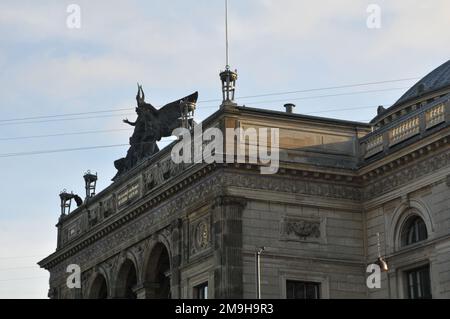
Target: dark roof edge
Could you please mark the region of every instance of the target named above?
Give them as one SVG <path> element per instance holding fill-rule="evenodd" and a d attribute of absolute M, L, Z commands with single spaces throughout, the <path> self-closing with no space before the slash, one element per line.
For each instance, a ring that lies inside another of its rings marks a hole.
<path fill-rule="evenodd" d="M 314 116 L 295 113 L 289 113 L 282 111 L 269 110 L 265 109 L 255 108 L 244 106 L 238 106 L 237 109 L 243 111 L 265 113 L 269 115 L 275 115 L 283 117 L 291 118 L 296 119 L 310 120 L 318 122 L 324 122 L 330 124 L 338 124 L 343 125 L 360 126 L 370 128 L 373 126 L 369 123 L 361 122 L 345 120 L 330 118 Z"/>

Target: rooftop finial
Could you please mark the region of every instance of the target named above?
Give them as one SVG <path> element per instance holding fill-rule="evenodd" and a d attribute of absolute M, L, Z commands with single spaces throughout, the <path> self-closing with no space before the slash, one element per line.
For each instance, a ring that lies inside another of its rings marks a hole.
<path fill-rule="evenodd" d="M 237 79 L 237 71 L 235 70 L 234 72 L 230 70 L 229 59 L 229 51 L 228 20 L 228 0 L 225 0 L 225 35 L 226 57 L 226 62 L 225 71 L 220 72 L 220 76 L 222 84 L 222 89 L 223 97 L 222 106 L 227 105 L 231 105 L 235 106 L 234 100 L 235 90 L 235 83 Z"/>

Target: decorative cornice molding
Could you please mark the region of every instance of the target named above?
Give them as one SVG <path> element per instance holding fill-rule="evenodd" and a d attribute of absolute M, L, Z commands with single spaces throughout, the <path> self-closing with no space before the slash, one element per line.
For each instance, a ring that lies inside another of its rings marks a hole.
<path fill-rule="evenodd" d="M 361 179 L 357 176 L 357 172 L 352 172 L 353 176 L 349 175 L 281 168 L 277 175 L 255 175 L 255 171 L 259 170 L 259 166 L 247 164 L 211 164 L 200 167 L 190 175 L 179 181 L 173 178 L 156 191 L 148 194 L 130 207 L 107 220 L 107 224 L 100 223 L 40 262 L 40 266 L 48 269 L 53 267 L 62 261 L 78 253 L 113 232 L 153 209 L 159 211 L 164 207 L 172 206 L 174 212 L 179 212 L 184 208 L 194 205 L 196 201 L 204 200 L 204 195 L 212 189 L 218 194 L 223 193 L 227 186 L 236 186 L 246 188 L 284 192 L 345 199 L 357 201 L 366 200 L 397 187 L 432 171 L 449 165 L 450 153 L 447 149 L 437 155 L 428 156 L 448 145 L 448 137 L 443 138 L 411 153 L 403 156 L 363 174 Z M 216 183 L 202 182 L 192 188 L 188 188 L 212 172 L 216 172 L 220 168 Z M 173 196 L 181 196 L 186 199 L 167 202 Z M 429 157 L 419 163 L 418 160 L 425 156 Z M 239 174 L 232 174 L 235 169 L 240 170 Z M 243 173 L 242 169 L 246 170 L 250 173 Z M 153 224 L 152 220 L 148 220 L 149 224 Z M 288 176 L 289 182 L 285 181 Z M 414 162 L 414 167 L 410 167 Z"/>
<path fill-rule="evenodd" d="M 161 205 L 163 200 L 168 199 L 169 196 L 165 196 L 157 195 L 156 198 L 148 199 L 121 216 L 117 220 L 113 221 L 101 228 L 91 234 L 88 233 L 71 243 L 57 251 L 40 262 L 40 266 L 47 269 L 51 268 L 60 262 L 70 257 L 83 250 L 102 239 L 109 234 L 125 225 L 125 229 L 129 229 L 131 233 L 140 233 L 140 228 L 147 228 L 151 226 L 156 222 L 154 220 L 157 216 L 159 220 L 168 219 L 173 216 L 178 216 L 182 212 L 185 205 L 189 205 L 206 197 L 208 193 L 216 192 L 220 192 L 218 186 L 222 184 L 222 176 L 216 175 L 199 184 L 185 190 L 182 194 L 178 194 L 178 199 Z M 108 241 L 110 244 L 114 243 L 117 247 L 126 240 L 121 230 L 113 235 L 115 240 L 119 236 L 119 241 L 114 240 Z M 143 214 L 146 213 L 144 219 L 137 222 L 131 223 L 132 226 L 130 230 L 130 222 Z M 195 181 L 203 175 L 197 175 L 194 181 L 191 177 L 191 182 Z M 169 225 L 174 221 L 168 221 Z M 209 172 L 209 170 L 205 170 L 204 173 Z M 107 250 L 103 249 L 100 251 L 104 252 Z"/>
<path fill-rule="evenodd" d="M 381 174 L 375 175 L 365 183 L 363 195 L 363 200 L 368 200 L 391 191 L 408 183 L 440 169 L 450 166 L 450 152 L 448 149 L 437 154 L 433 154 L 422 160 L 406 166 L 388 172 L 384 171 L 385 175 Z"/>

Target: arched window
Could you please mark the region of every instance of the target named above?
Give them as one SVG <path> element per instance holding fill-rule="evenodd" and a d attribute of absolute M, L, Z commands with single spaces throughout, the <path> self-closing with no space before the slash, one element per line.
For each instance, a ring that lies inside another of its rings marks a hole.
<path fill-rule="evenodd" d="M 99 274 L 95 279 L 91 287 L 91 292 L 90 290 L 89 298 L 94 299 L 107 299 L 108 297 L 108 292 L 107 283 L 105 278 L 103 275 Z"/>
<path fill-rule="evenodd" d="M 137 283 L 137 272 L 134 263 L 129 259 L 127 259 L 120 268 L 118 275 L 116 284 L 117 288 L 116 297 L 120 298 L 133 299 L 137 298 L 134 288 Z"/>
<path fill-rule="evenodd" d="M 165 245 L 160 242 L 154 246 L 149 257 L 147 266 L 146 267 L 146 281 L 156 284 L 155 288 L 151 288 L 148 295 L 152 298 L 161 299 L 171 299 L 170 274 L 170 260 L 169 253 Z"/>
<path fill-rule="evenodd" d="M 413 215 L 407 219 L 402 229 L 401 236 L 401 242 L 402 246 L 407 246 L 427 239 L 428 235 L 427 230 L 425 223 L 422 218 L 416 215 Z"/>

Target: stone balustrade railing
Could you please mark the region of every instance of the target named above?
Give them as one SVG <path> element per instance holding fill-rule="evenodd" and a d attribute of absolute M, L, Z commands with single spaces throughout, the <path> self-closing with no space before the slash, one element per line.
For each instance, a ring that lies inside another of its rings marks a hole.
<path fill-rule="evenodd" d="M 424 107 L 414 111 L 379 129 L 367 135 L 360 140 L 360 149 L 362 159 L 366 159 L 382 152 L 388 152 L 390 148 L 403 142 L 417 135 L 424 135 L 439 125 L 450 122 L 450 109 L 449 96 L 436 101 Z"/>
<path fill-rule="evenodd" d="M 419 116 L 414 117 L 409 119 L 402 122 L 398 125 L 393 128 L 389 131 L 389 145 L 394 145 L 420 133 Z"/>
<path fill-rule="evenodd" d="M 440 103 L 429 110 L 425 112 L 426 123 L 426 127 L 427 129 L 439 124 L 445 121 L 445 105 L 444 103 Z"/>

